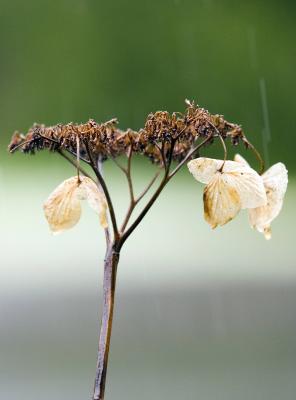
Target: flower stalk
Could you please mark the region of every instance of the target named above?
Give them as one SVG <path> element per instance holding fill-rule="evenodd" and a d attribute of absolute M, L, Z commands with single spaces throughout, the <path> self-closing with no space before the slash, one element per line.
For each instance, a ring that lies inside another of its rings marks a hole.
<path fill-rule="evenodd" d="M 110 345 L 114 308 L 115 294 L 116 282 L 117 268 L 119 260 L 119 254 L 112 245 L 111 247 L 107 249 L 104 265 L 103 292 L 103 308 L 100 332 L 99 339 L 99 343 L 94 387 L 93 400 L 103 400 L 105 391 L 106 379 L 108 365 L 108 361 Z"/>

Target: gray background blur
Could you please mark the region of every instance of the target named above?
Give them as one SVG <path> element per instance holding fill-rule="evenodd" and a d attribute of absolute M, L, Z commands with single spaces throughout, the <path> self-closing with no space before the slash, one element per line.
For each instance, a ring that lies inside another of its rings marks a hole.
<path fill-rule="evenodd" d="M 57 237 L 50 234 L 42 212 L 42 202 L 62 180 L 73 175 L 75 171 L 55 155 L 40 153 L 33 157 L 17 154 L 12 157 L 6 153 L 6 146 L 14 129 L 26 131 L 33 122 L 54 123 L 86 120 L 91 117 L 99 121 L 117 116 L 122 127 L 141 128 L 148 113 L 160 109 L 183 111 L 185 98 L 193 99 L 212 112 L 224 114 L 227 119 L 240 123 L 270 165 L 280 160 L 286 163 L 290 173 L 290 182 L 283 211 L 273 225 L 273 239 L 269 242 L 248 227 L 246 212 L 223 228 L 211 231 L 202 216 L 202 185 L 197 184 L 184 169 L 164 192 L 141 226 L 127 243 L 122 253 L 118 279 L 118 291 L 107 388 L 107 399 L 121 399 L 286 400 L 296 399 L 296 266 L 294 236 L 296 186 L 295 181 L 295 29 L 296 6 L 294 1 L 161 0 L 157 1 L 43 0 L 0 0 L 0 231 L 1 247 L 0 270 L 0 399 L 7 400 L 80 400 L 90 398 L 93 383 L 102 290 L 103 235 L 91 210 L 85 207 L 82 219 L 75 229 Z M 121 217 L 128 202 L 124 179 L 111 163 L 106 163 L 105 173 Z M 138 191 L 154 171 L 146 160 L 137 159 L 133 168 Z M 221 150 L 216 148 L 209 155 L 221 157 Z M 251 154 L 246 157 L 256 165 Z"/>

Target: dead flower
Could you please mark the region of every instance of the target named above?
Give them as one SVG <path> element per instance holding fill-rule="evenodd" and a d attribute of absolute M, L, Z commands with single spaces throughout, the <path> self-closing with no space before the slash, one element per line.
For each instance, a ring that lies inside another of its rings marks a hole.
<path fill-rule="evenodd" d="M 193 175 L 195 179 L 203 183 L 207 184 L 204 190 L 204 216 L 207 222 L 214 228 L 221 226 L 232 220 L 238 214 L 241 209 L 250 209 L 265 205 L 267 200 L 265 190 L 262 179 L 258 173 L 247 165 L 233 161 L 226 161 L 200 157 L 189 162 L 188 165 L 189 170 Z"/>
<path fill-rule="evenodd" d="M 52 193 L 44 204 L 44 211 L 51 230 L 55 233 L 59 233 L 63 231 L 71 228 L 77 224 L 81 215 L 81 200 L 87 200 L 90 207 L 94 209 L 99 215 L 100 223 L 104 229 L 108 226 L 107 217 L 107 205 L 105 197 L 100 191 L 93 180 L 84 176 L 79 178 L 76 176 L 63 181 Z"/>

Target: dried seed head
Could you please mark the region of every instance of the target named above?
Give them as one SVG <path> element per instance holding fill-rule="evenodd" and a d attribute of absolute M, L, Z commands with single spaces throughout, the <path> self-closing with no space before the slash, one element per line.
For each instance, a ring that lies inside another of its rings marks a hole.
<path fill-rule="evenodd" d="M 206 110 L 187 101 L 187 108 L 184 114 L 176 112 L 171 114 L 166 111 L 159 111 L 149 114 L 146 120 L 144 128 L 137 132 L 129 129 L 125 131 L 118 129 L 116 118 L 104 123 L 98 123 L 92 119 L 84 124 L 59 124 L 48 127 L 38 124 L 33 125 L 25 136 L 16 132 L 9 146 L 9 151 L 13 152 L 19 148 L 26 153 L 32 153 L 44 149 L 54 151 L 67 150 L 73 154 L 77 154 L 77 137 L 79 137 L 80 148 L 79 157 L 89 160 L 88 150 L 90 151 L 94 160 L 100 159 L 104 160 L 126 154 L 131 146 L 134 153 L 141 154 L 145 156 L 155 163 L 162 164 L 170 157 L 174 160 L 180 161 L 184 159 L 198 138 L 208 137 L 213 139 L 206 144 L 212 143 L 217 136 L 230 138 L 235 145 L 240 140 L 244 141 L 244 136 L 240 126 L 227 122 L 222 115 L 212 115 Z M 174 143 L 174 151 L 170 153 L 171 144 Z"/>

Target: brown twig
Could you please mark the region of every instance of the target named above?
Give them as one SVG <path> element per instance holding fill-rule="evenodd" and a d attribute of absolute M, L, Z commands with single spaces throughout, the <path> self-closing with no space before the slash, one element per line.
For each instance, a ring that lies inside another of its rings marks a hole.
<path fill-rule="evenodd" d="M 90 149 L 87 142 L 86 141 L 84 142 L 87 153 L 91 163 L 91 166 L 102 188 L 105 195 L 108 206 L 112 224 L 114 236 L 115 241 L 119 239 L 119 234 L 117 226 L 116 218 L 114 209 L 112 201 L 106 184 L 104 178 L 103 178 L 93 157 Z"/>
<path fill-rule="evenodd" d="M 154 183 L 158 177 L 161 171 L 160 168 L 153 177 L 149 183 L 139 196 L 135 200 L 135 202 L 136 204 L 141 201 L 141 200 L 147 193 Z"/>
<path fill-rule="evenodd" d="M 158 197 L 164 187 L 169 180 L 169 176 L 170 166 L 172 161 L 172 157 L 175 144 L 175 140 L 172 140 L 169 155 L 168 160 L 166 164 L 165 172 L 163 178 L 154 194 L 146 205 L 136 219 L 132 224 L 122 235 L 119 241 L 118 241 L 116 249 L 119 251 L 124 243 L 130 235 L 136 228 L 145 216 Z"/>
<path fill-rule="evenodd" d="M 81 166 L 77 164 L 77 161 L 75 161 L 69 157 L 61 150 L 57 150 L 58 154 L 59 154 L 69 162 L 85 176 L 91 179 L 93 178 L 81 167 Z"/>
<path fill-rule="evenodd" d="M 104 228 L 106 244 L 106 255 L 108 251 L 109 251 L 111 243 L 111 239 L 109 223 L 108 222 L 108 226 L 105 228 Z M 103 164 L 102 157 L 103 156 L 99 155 L 97 164 L 98 168 L 99 171 L 103 178 Z M 98 186 L 100 191 L 103 193 L 105 193 L 104 192 L 100 184 Z M 108 215 L 107 218 L 108 220 Z"/>
<path fill-rule="evenodd" d="M 251 149 L 254 153 L 256 157 L 259 162 L 260 166 L 260 170 L 259 173 L 261 176 L 265 169 L 265 165 L 264 161 L 261 156 L 257 149 L 256 149 L 254 145 L 245 138 L 244 139 L 244 140 L 248 147 L 252 148 Z"/>
<path fill-rule="evenodd" d="M 208 141 L 212 139 L 212 136 L 210 135 L 203 141 L 198 145 L 193 148 L 188 152 L 186 156 L 169 175 L 169 181 L 180 169 L 190 158 L 193 154 L 205 145 Z"/>

